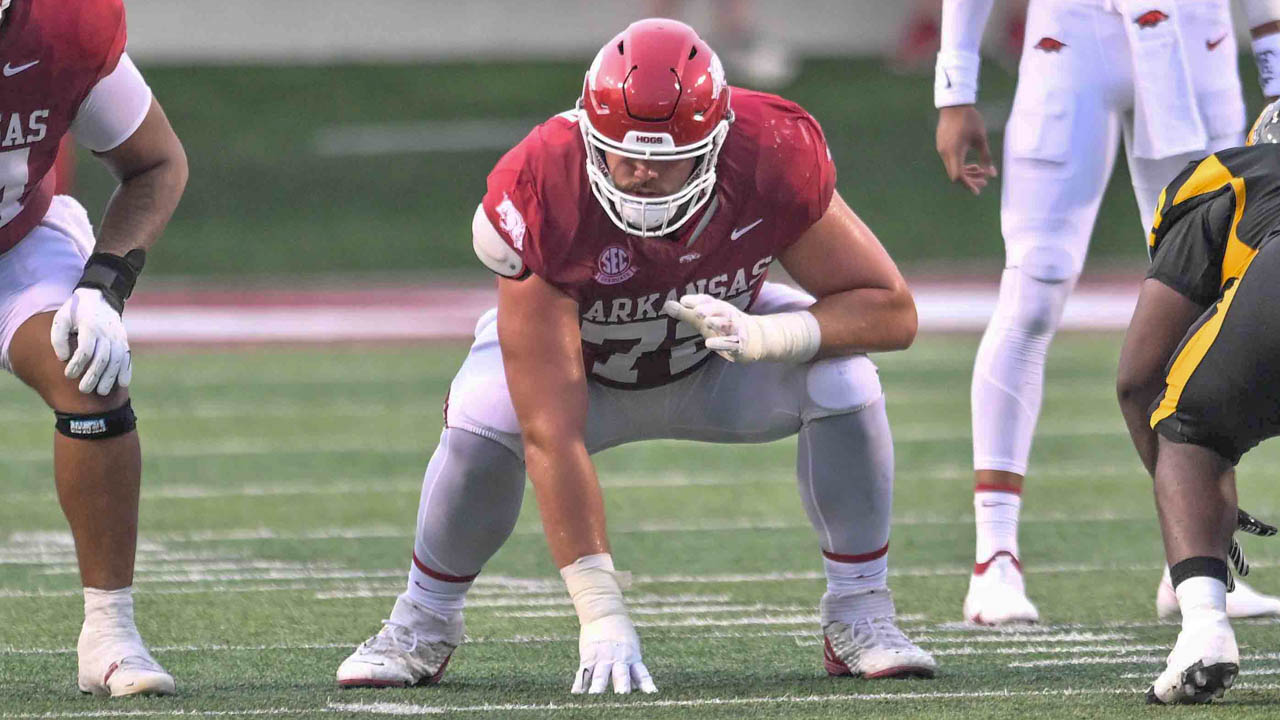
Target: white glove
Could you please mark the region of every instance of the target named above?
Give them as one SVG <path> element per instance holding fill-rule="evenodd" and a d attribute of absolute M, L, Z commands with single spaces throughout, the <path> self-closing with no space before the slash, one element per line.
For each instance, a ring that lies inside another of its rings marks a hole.
<path fill-rule="evenodd" d="M 682 296 L 679 302 L 667 301 L 662 308 L 668 315 L 691 325 L 706 338 L 706 347 L 732 362 L 753 362 L 762 360 L 801 363 L 812 359 L 819 349 L 821 339 L 820 326 L 811 312 L 803 311 L 765 315 L 750 315 L 727 302 L 702 293 Z"/>
<path fill-rule="evenodd" d="M 78 389 L 85 394 L 95 392 L 104 396 L 110 393 L 114 386 L 127 387 L 131 380 L 132 371 L 130 351 L 122 317 L 106 300 L 100 290 L 95 288 L 77 288 L 56 313 L 52 322 L 51 343 L 58 359 L 67 363 L 64 374 L 70 379 L 81 378 Z M 73 354 L 71 343 L 72 335 L 76 336 L 76 346 Z"/>
<path fill-rule="evenodd" d="M 647 669 L 641 659 L 640 642 L 632 622 L 626 614 L 603 617 L 582 626 L 579 640 L 580 666 L 574 678 L 571 692 L 575 694 L 587 693 L 599 694 L 604 692 L 611 678 L 614 693 L 627 694 L 636 688 L 645 693 L 656 693 L 657 689 Z"/>
<path fill-rule="evenodd" d="M 603 693 L 612 678 L 614 693 L 630 693 L 634 688 L 650 694 L 658 691 L 641 659 L 640 642 L 622 599 L 622 586 L 629 584 L 629 574 L 615 571 L 610 553 L 601 553 L 582 557 L 560 569 L 581 624 L 580 641 L 580 665 L 575 675 L 571 691 L 576 694 L 587 692 L 593 694 Z"/>

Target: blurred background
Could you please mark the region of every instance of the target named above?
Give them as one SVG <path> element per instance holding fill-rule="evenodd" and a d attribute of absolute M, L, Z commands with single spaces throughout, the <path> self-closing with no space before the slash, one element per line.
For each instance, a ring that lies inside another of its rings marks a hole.
<path fill-rule="evenodd" d="M 195 0 L 129 0 L 130 50 L 160 99 L 191 156 L 191 183 L 166 236 L 149 261 L 145 284 L 162 279 L 254 278 L 369 273 L 365 280 L 414 282 L 485 275 L 470 250 L 469 222 L 493 162 L 536 123 L 574 104 L 593 51 L 628 22 L 650 14 L 675 15 L 693 24 L 725 58 L 731 83 L 777 91 L 807 107 L 823 124 L 839 169 L 839 189 L 911 274 L 971 272 L 994 278 L 1003 258 L 998 226 L 998 184 L 978 199 L 947 183 L 934 149 L 932 74 L 940 0 L 659 0 L 620 2 L 553 0 L 534 2 L 414 0 L 229 0 L 213 5 Z M 980 100 L 996 152 L 1012 96 L 1025 2 L 999 2 L 989 26 Z M 1146 252 L 1122 161 L 1098 221 L 1089 268 L 1140 271 Z M 77 194 L 97 217 L 113 184 L 93 161 L 82 157 L 74 179 Z M 1251 110 L 1260 106 L 1252 60 L 1242 66 Z"/>

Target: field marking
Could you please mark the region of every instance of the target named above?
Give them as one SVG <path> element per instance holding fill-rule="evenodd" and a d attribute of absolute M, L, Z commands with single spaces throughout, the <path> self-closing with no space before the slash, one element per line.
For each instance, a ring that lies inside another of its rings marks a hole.
<path fill-rule="evenodd" d="M 377 493 L 421 493 L 422 481 L 417 475 L 395 480 L 380 476 L 288 480 L 272 485 L 251 484 L 232 487 L 178 484 L 150 484 L 141 491 L 143 500 L 195 501 L 244 497 L 325 497 L 350 495 L 365 496 Z M 665 489 L 759 486 L 793 487 L 796 479 L 790 472 L 743 474 L 707 475 L 642 473 L 601 473 L 601 487 L 606 490 Z M 1145 471 L 1136 463 L 1131 465 L 1049 468 L 1035 473 L 1037 478 L 1120 477 L 1140 476 Z M 965 480 L 973 476 L 970 467 L 953 465 L 897 472 L 897 482 Z M 1108 520 L 1145 518 L 1132 514 L 1104 513 L 1070 514 L 1072 513 L 1029 513 L 1022 522 L 1044 522 L 1070 519 L 1074 517 Z M 909 515 L 895 518 L 895 523 L 924 524 L 956 524 L 971 523 L 973 519 L 940 514 L 936 515 Z M 53 494 L 48 491 L 10 493 L 6 498 L 15 503 L 51 502 Z"/>
<path fill-rule="evenodd" d="M 315 132 L 312 142 L 313 151 L 320 157 L 336 158 L 353 157 L 401 156 L 409 154 L 451 153 L 485 151 L 505 151 L 517 143 L 535 127 L 542 122 L 541 118 L 498 119 L 494 118 L 349 124 L 324 127 Z"/>
<path fill-rule="evenodd" d="M 397 587 L 359 587 L 346 596 L 346 589 L 317 588 L 306 584 L 276 585 L 269 582 L 296 580 L 301 577 L 309 580 L 332 581 L 403 578 L 407 572 L 403 569 L 375 570 L 350 570 L 299 566 L 293 568 L 252 572 L 206 572 L 194 569 L 187 572 L 139 573 L 148 593 L 167 594 L 199 594 L 224 591 L 225 585 L 184 589 L 152 588 L 151 583 L 175 583 L 179 584 L 248 582 L 268 584 L 242 589 L 237 592 L 270 592 L 300 590 L 327 594 L 316 599 L 328 600 L 391 597 L 400 593 Z M 639 575 L 633 577 L 637 584 L 727 584 L 825 580 L 824 574 L 819 571 L 691 575 Z M 1114 572 L 1158 572 L 1163 568 L 1159 564 L 1127 565 L 1081 564 L 1033 567 L 1026 570 L 1030 575 Z M 972 571 L 966 567 L 906 567 L 889 569 L 891 577 L 965 577 Z M 494 577 L 484 579 L 490 587 L 494 583 L 527 589 L 529 583 L 538 583 L 544 593 L 557 593 L 563 590 L 560 580 Z M 17 588 L 0 588 L 0 598 L 72 597 L 79 595 L 79 590 L 29 590 Z M 1251 563 L 1256 568 L 1276 567 L 1280 562 L 1261 560 Z"/>
<path fill-rule="evenodd" d="M 1007 667 L 1018 668 L 1048 667 L 1061 666 L 1118 664 L 1134 663 L 1153 664 L 1164 664 L 1167 660 L 1167 655 L 1126 655 L 1107 657 L 1089 657 L 1025 661 L 1010 663 Z M 1256 653 L 1240 655 L 1240 660 L 1280 660 L 1280 653 Z M 1140 650 L 1148 649 L 1163 650 L 1172 646 L 1150 646 L 1148 647 L 1136 646 L 1125 649 Z"/>
<path fill-rule="evenodd" d="M 429 442 L 410 442 L 355 438 L 349 435 L 313 436 L 288 439 L 253 437 L 228 437 L 196 443 L 178 443 L 148 442 L 147 458 L 190 458 L 247 455 L 296 454 L 304 453 L 314 455 L 370 453 L 387 454 L 422 454 L 425 459 L 432 447 Z M 969 428 L 952 425 L 900 425 L 892 432 L 895 444 L 906 444 L 969 441 L 971 437 Z M 1036 439 L 1053 438 L 1112 437 L 1119 439 L 1127 438 L 1124 428 L 1116 419 L 1110 427 L 1099 427 L 1097 423 L 1045 424 L 1036 431 Z M 0 463 L 11 464 L 51 461 L 51 455 L 48 450 L 1 449 Z"/>
<path fill-rule="evenodd" d="M 197 717 L 256 716 L 327 713 L 364 713 L 380 715 L 439 715 L 453 713 L 542 712 L 597 710 L 650 710 L 664 708 L 731 706 L 774 704 L 778 705 L 865 702 L 913 702 L 923 700 L 965 700 L 1003 698 L 1063 697 L 1131 694 L 1139 697 L 1146 689 L 1135 687 L 1113 688 L 1072 688 L 1029 690 L 949 691 L 819 694 L 803 696 L 783 695 L 749 697 L 646 700 L 639 698 L 622 701 L 601 701 L 596 698 L 587 698 L 575 703 L 553 702 L 537 704 L 426 705 L 388 702 L 360 703 L 330 703 L 324 707 L 266 708 L 235 710 L 205 710 L 183 709 L 149 710 L 106 710 L 0 714 L 0 720 L 70 720 L 75 718 L 192 716 Z M 1234 686 L 1238 690 L 1263 691 L 1280 689 L 1280 683 L 1241 683 Z"/>
<path fill-rule="evenodd" d="M 437 706 L 387 702 L 367 703 L 331 703 L 328 707 L 340 712 L 362 712 L 390 715 L 438 714 L 480 712 L 515 712 L 526 711 L 541 712 L 593 710 L 650 710 L 658 708 L 728 706 L 763 704 L 800 704 L 881 701 L 890 702 L 932 700 L 955 700 L 1034 697 L 1058 697 L 1132 694 L 1139 697 L 1146 688 L 1128 687 L 1124 688 L 1071 688 L 1040 690 L 943 691 L 880 693 L 856 693 L 798 696 L 788 695 L 729 698 L 705 698 L 685 700 L 636 700 L 603 702 L 587 700 L 577 703 L 450 705 Z M 1241 683 L 1235 688 L 1245 690 L 1272 690 L 1280 688 L 1280 684 L 1263 684 Z"/>
<path fill-rule="evenodd" d="M 744 613 L 749 612 L 782 613 L 808 610 L 810 606 L 788 605 L 744 604 L 692 604 L 680 601 L 665 602 L 656 600 L 647 607 L 634 607 L 635 601 L 628 597 L 627 602 L 629 614 L 633 616 L 660 615 L 686 615 L 696 613 Z M 556 609 L 503 611 L 494 613 L 495 617 L 506 618 L 576 618 L 577 614 L 571 605 L 562 600 L 555 603 Z"/>
<path fill-rule="evenodd" d="M 769 629 L 765 630 L 724 630 L 647 633 L 644 640 L 652 642 L 729 639 L 792 638 L 803 641 L 796 644 L 820 644 L 816 629 Z M 239 645 L 211 644 L 191 644 L 151 647 L 152 652 L 239 652 L 308 650 L 353 647 L 360 643 L 359 639 L 344 641 Z M 979 643 L 1019 645 L 1040 642 L 1089 642 L 1110 637 L 1125 638 L 1111 634 L 1073 633 L 1024 637 L 946 638 L 931 636 L 926 633 L 913 634 L 914 639 L 927 644 Z M 543 635 L 479 636 L 468 634 L 464 636 L 464 644 L 517 644 L 575 642 L 579 639 L 576 633 Z M 76 653 L 75 647 L 41 648 L 21 648 L 0 646 L 0 652 L 17 655 L 55 655 Z M 987 654 L 980 648 L 968 648 L 962 652 L 952 654 L 973 655 Z M 1116 652 L 1125 649 L 1120 645 L 1114 645 Z M 990 654 L 999 654 L 992 647 Z M 897 619 L 904 622 L 905 616 Z M 658 624 L 657 629 L 666 627 Z"/>

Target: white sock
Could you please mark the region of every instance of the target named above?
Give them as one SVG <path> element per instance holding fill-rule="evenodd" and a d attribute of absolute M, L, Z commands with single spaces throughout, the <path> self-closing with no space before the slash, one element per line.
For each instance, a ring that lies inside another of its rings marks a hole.
<path fill-rule="evenodd" d="M 418 559 L 416 554 L 410 569 L 407 591 L 408 597 L 414 602 L 445 618 L 449 618 L 462 611 L 465 603 L 465 596 L 473 583 L 475 576 L 465 577 L 456 577 L 431 568 Z"/>
<path fill-rule="evenodd" d="M 1015 557 L 1019 557 L 1017 534 L 1021 502 L 1020 493 L 1012 491 L 975 490 L 974 499 L 975 525 L 976 529 L 975 562 L 980 563 L 988 561 L 998 552 L 1009 552 Z"/>
<path fill-rule="evenodd" d="M 92 631 L 126 630 L 136 633 L 132 588 L 128 586 L 117 590 L 106 590 L 84 587 L 84 627 Z"/>
<path fill-rule="evenodd" d="M 873 590 L 887 587 L 887 552 L 873 559 L 859 562 L 845 562 L 832 559 L 826 552 L 823 559 L 825 572 L 827 579 L 827 592 L 833 595 L 853 595 L 864 594 Z"/>
<path fill-rule="evenodd" d="M 1226 585 L 1220 579 L 1204 576 L 1193 576 L 1182 581 L 1175 589 L 1183 620 L 1183 626 L 1196 625 L 1207 620 L 1217 620 L 1226 615 Z"/>

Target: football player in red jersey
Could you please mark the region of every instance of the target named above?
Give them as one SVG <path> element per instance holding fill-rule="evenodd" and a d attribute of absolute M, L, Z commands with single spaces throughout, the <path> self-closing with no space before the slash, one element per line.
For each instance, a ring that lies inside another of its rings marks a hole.
<path fill-rule="evenodd" d="M 580 665 L 573 676 L 572 692 L 654 692 L 610 552 L 600 485 L 590 455 L 602 449 L 643 439 L 668 438 L 717 442 L 762 442 L 799 434 L 797 472 L 801 501 L 816 530 L 828 581 L 820 606 L 828 673 L 869 677 L 932 676 L 936 662 L 899 631 L 886 579 L 894 452 L 876 368 L 863 352 L 905 349 L 916 335 L 916 311 L 908 288 L 879 241 L 835 192 L 835 172 L 822 130 L 802 108 L 777 96 L 727 86 L 718 58 L 690 27 L 673 20 L 651 19 L 634 23 L 602 48 L 586 75 L 579 106 L 538 126 L 496 165 L 473 223 L 473 242 L 480 259 L 499 276 L 498 307 L 481 318 L 470 354 L 451 385 L 444 432 L 426 471 L 408 584 L 381 630 L 341 664 L 336 675 L 342 686 L 402 686 L 437 682 L 463 636 L 463 597 L 483 565 L 512 533 L 528 470 L 551 551 L 580 619 Z M 776 258 L 805 291 L 764 281 Z"/>
<path fill-rule="evenodd" d="M 144 80 L 125 52 L 125 15 L 121 0 L 86 0 L 74 3 L 45 0 L 0 0 L 0 73 L 0 357 L 0 364 L 36 391 L 55 412 L 54 473 L 58 497 L 73 533 L 85 596 L 85 618 L 78 645 L 80 690 L 99 695 L 170 694 L 175 682 L 149 655 L 134 624 L 131 588 L 136 541 L 141 464 L 139 443 L 128 392 L 132 369 L 121 312 L 143 265 L 146 250 L 155 242 L 179 201 L 188 175 L 185 152 Z M 61 140 L 67 133 L 96 154 L 119 181 L 95 236 L 85 211 L 73 198 L 53 194 L 57 182 L 53 168 Z"/>

